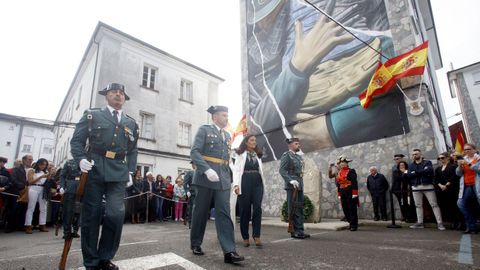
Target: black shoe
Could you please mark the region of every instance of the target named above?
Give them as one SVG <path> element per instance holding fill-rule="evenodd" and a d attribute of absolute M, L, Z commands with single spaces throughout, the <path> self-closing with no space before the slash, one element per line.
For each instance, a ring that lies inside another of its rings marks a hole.
<path fill-rule="evenodd" d="M 71 235 L 72 238 L 78 238 L 81 236 L 77 233 L 79 232 L 73 232 Z"/>
<path fill-rule="evenodd" d="M 310 234 L 304 233 L 303 234 L 304 238 L 310 238 Z"/>
<path fill-rule="evenodd" d="M 352 227 L 351 226 L 350 231 L 357 231 L 357 227 Z"/>
<path fill-rule="evenodd" d="M 296 233 L 292 233 L 291 236 L 292 238 L 301 239 L 305 239 L 305 235 L 304 234 Z"/>
<path fill-rule="evenodd" d="M 191 248 L 194 255 L 200 256 L 204 255 L 204 253 L 201 248 L 200 246 L 194 246 Z"/>
<path fill-rule="evenodd" d="M 383 216 L 382 221 L 387 221 L 387 219 L 388 218 L 384 217 Z"/>
<path fill-rule="evenodd" d="M 226 253 L 224 256 L 224 262 L 226 263 L 235 264 L 237 262 L 243 261 L 245 257 L 241 256 L 235 252 L 229 252 L 231 253 Z"/>
<path fill-rule="evenodd" d="M 379 217 L 374 217 L 374 221 L 379 221 Z"/>
<path fill-rule="evenodd" d="M 102 270 L 118 270 L 120 269 L 109 260 L 101 260 L 98 267 Z"/>

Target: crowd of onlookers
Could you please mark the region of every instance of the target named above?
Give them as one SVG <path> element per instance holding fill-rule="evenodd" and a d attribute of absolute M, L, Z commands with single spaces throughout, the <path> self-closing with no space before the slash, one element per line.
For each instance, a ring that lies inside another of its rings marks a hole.
<path fill-rule="evenodd" d="M 465 144 L 463 154 L 454 152 L 442 152 L 437 157 L 437 165 L 435 169 L 431 161 L 423 158 L 421 149 L 413 149 L 410 163 L 407 162 L 405 155 L 399 154 L 394 156 L 395 164 L 392 169 L 392 184 L 390 190 L 392 198 L 396 198 L 400 207 L 402 221 L 414 223 L 410 228 L 424 228 L 424 219 L 430 220 L 434 216 L 439 230 L 445 230 L 444 222 L 449 223 L 449 228 L 458 230 L 462 230 L 466 233 L 477 233 L 476 222 L 479 217 L 480 187 L 480 156 L 475 145 L 471 144 Z M 374 211 L 374 220 L 387 220 L 386 201 L 386 194 L 389 190 L 389 184 L 384 175 L 378 172 L 377 167 L 373 166 L 369 169 L 370 173 L 367 179 L 367 188 L 371 194 Z M 428 201 L 429 207 L 423 202 Z"/>
<path fill-rule="evenodd" d="M 60 168 L 55 167 L 45 159 L 40 158 L 34 162 L 33 155 L 26 155 L 14 162 L 14 167 L 10 168 L 4 167 L 8 160 L 0 156 L 0 225 L 6 233 L 17 231 L 24 231 L 29 235 L 36 229 L 42 232 L 49 232 L 48 227 L 55 225 L 61 226 L 62 216 L 59 212 L 62 210 L 61 205 Z M 178 221 L 184 221 L 189 191 L 183 185 L 182 174 L 177 177 L 173 184 L 171 176 L 157 175 L 155 178 L 151 172 L 147 172 L 144 178 L 138 169 L 133 178 L 133 184 L 126 189 L 125 199 L 126 213 L 126 220 L 134 224 L 147 222 Z"/>

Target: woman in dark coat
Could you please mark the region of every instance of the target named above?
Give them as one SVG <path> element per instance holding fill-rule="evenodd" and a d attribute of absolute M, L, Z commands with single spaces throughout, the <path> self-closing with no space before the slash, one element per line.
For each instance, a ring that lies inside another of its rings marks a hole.
<path fill-rule="evenodd" d="M 445 152 L 438 155 L 439 166 L 435 170 L 434 179 L 434 183 L 437 199 L 442 215 L 443 219 L 452 223 L 452 229 L 460 229 L 462 225 L 462 216 L 457 206 L 458 195 L 459 191 L 459 178 L 455 172 L 457 165 L 452 162 L 449 153 Z"/>

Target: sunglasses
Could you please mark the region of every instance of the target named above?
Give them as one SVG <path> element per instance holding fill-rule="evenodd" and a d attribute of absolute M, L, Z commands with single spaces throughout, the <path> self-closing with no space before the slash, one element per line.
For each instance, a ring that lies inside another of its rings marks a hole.
<path fill-rule="evenodd" d="M 473 149 L 471 148 L 465 148 L 464 151 L 471 150 Z"/>
<path fill-rule="evenodd" d="M 446 158 L 444 157 L 438 157 L 437 160 L 444 160 Z"/>

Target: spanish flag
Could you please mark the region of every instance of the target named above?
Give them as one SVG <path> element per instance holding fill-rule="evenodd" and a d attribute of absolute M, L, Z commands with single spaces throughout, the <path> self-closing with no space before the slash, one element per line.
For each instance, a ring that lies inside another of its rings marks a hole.
<path fill-rule="evenodd" d="M 385 66 L 392 75 L 395 80 L 406 77 L 410 76 L 419 75 L 423 75 L 428 56 L 428 41 L 427 41 L 410 51 L 406 53 L 397 56 L 388 60 L 384 64 Z"/>
<path fill-rule="evenodd" d="M 381 94 L 385 93 L 396 83 L 392 75 L 388 69 L 384 65 L 379 62 L 376 70 L 374 73 L 366 90 L 362 92 L 359 96 L 360 104 L 365 110 L 369 105 L 372 100 L 373 96 L 377 96 Z"/>
<path fill-rule="evenodd" d="M 359 95 L 360 104 L 365 109 L 368 107 L 373 97 L 386 93 L 395 84 L 397 79 L 410 76 L 419 75 L 423 75 L 428 55 L 428 40 L 421 45 L 406 53 L 397 56 L 388 60 L 383 64 L 380 63 L 372 77 L 366 90 Z"/>
<path fill-rule="evenodd" d="M 464 149 L 464 146 L 465 142 L 461 130 L 458 130 L 457 135 L 455 146 L 455 152 L 458 153 L 463 153 Z"/>
<path fill-rule="evenodd" d="M 235 137 L 241 134 L 241 135 L 245 135 L 247 132 L 247 126 L 246 115 L 244 114 L 238 124 L 235 130 L 233 131 L 232 136 L 232 143 L 235 139 Z"/>

